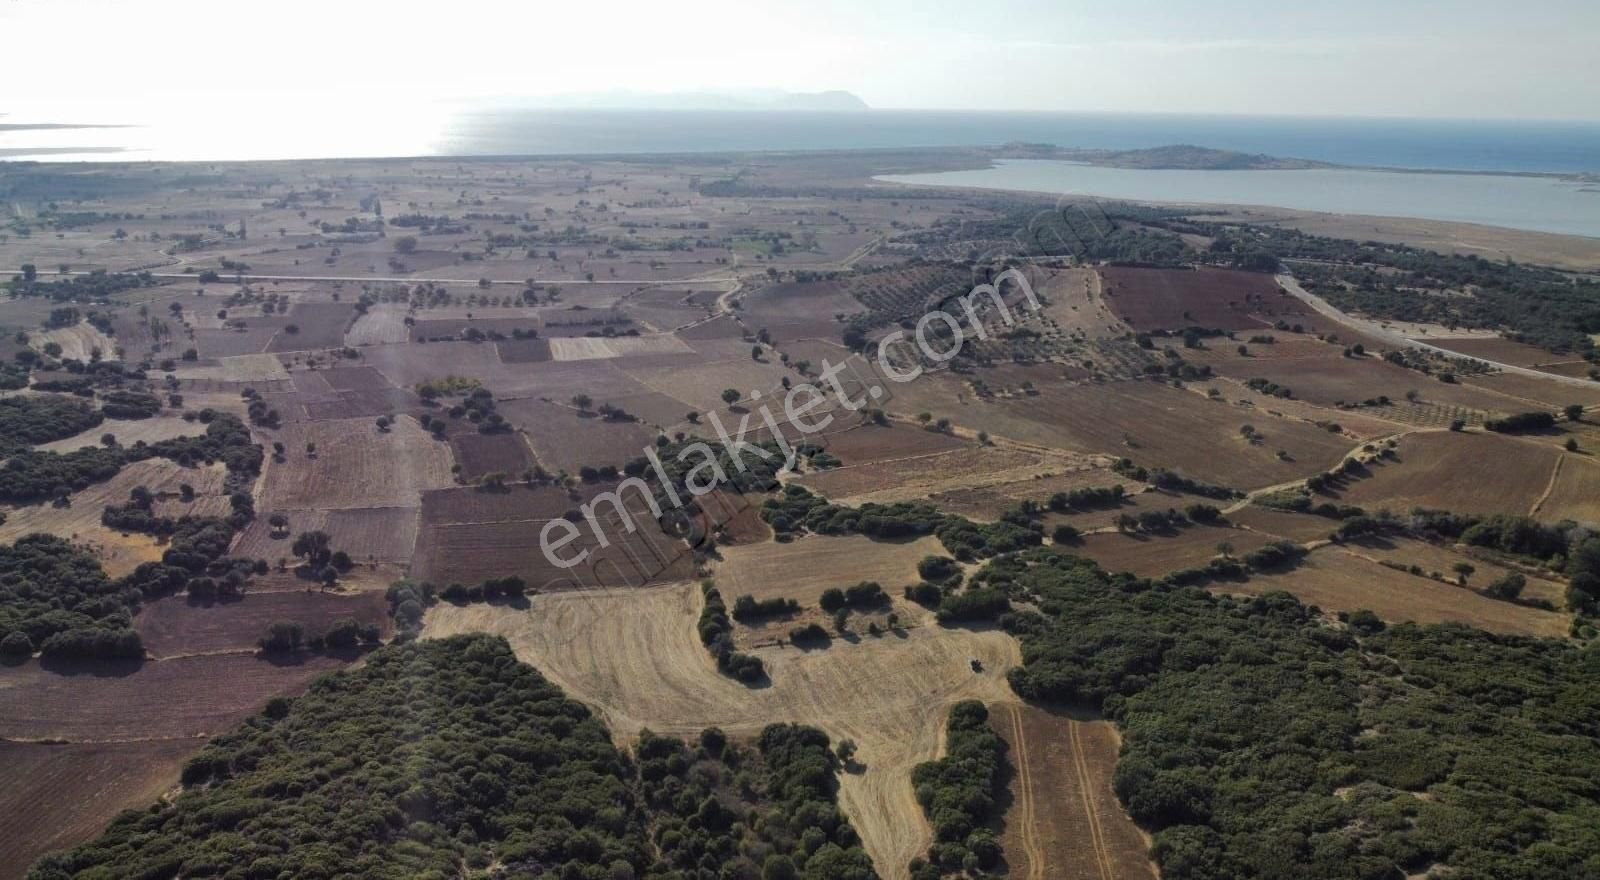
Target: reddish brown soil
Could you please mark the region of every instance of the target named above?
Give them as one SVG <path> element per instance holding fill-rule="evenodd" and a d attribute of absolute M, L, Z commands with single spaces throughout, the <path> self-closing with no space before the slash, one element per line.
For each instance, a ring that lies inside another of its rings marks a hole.
<path fill-rule="evenodd" d="M 183 596 L 168 597 L 145 606 L 135 618 L 135 627 L 143 639 L 147 650 L 156 657 L 212 652 L 253 650 L 272 622 L 284 621 L 300 623 L 308 636 L 323 633 L 336 622 L 347 617 L 363 625 L 377 624 L 387 637 L 392 625 L 382 592 L 362 592 L 350 594 L 329 593 L 313 586 L 308 592 L 248 592 L 239 600 L 206 605 L 192 604 Z"/>
<path fill-rule="evenodd" d="M 227 653 L 132 663 L 74 665 L 68 674 L 40 668 L 38 661 L 0 670 L 0 737 L 14 739 L 56 738 L 77 741 L 108 741 L 139 737 L 188 737 L 220 734 L 260 708 L 273 695 L 298 693 L 315 677 L 343 666 L 345 661 L 328 656 L 306 655 L 276 663 L 250 654 Z"/>
<path fill-rule="evenodd" d="M 46 853 L 78 844 L 96 835 L 124 809 L 143 809 L 177 784 L 181 763 L 205 744 L 203 737 L 110 743 L 23 743 L 0 741 L 0 766 L 6 767 L 7 783 L 0 792 L 0 880 L 19 880 L 33 861 Z"/>
<path fill-rule="evenodd" d="M 1278 320 L 1313 325 L 1317 316 L 1297 300 L 1283 293 L 1272 275 L 1216 269 L 1195 270 L 1112 267 L 1100 270 L 1105 282 L 1106 300 L 1122 319 L 1138 330 L 1180 329 L 1192 326 L 1231 330 L 1267 330 Z"/>
<path fill-rule="evenodd" d="M 353 317 L 353 306 L 347 303 L 301 303 L 294 306 L 286 318 L 279 319 L 285 328 L 293 324 L 297 329 L 297 333 L 282 331 L 273 336 L 266 350 L 274 352 L 306 351 L 342 347 L 344 343 L 344 334 Z M 248 319 L 252 326 L 258 319 Z"/>
<path fill-rule="evenodd" d="M 504 363 L 531 363 L 549 361 L 551 357 L 549 341 L 545 339 L 502 340 L 495 343 L 499 358 Z"/>
<path fill-rule="evenodd" d="M 461 468 L 461 476 L 469 481 L 489 473 L 498 472 L 515 477 L 535 464 L 533 456 L 522 436 L 516 433 L 483 434 L 474 431 L 454 435 L 449 439 L 457 462 Z"/>

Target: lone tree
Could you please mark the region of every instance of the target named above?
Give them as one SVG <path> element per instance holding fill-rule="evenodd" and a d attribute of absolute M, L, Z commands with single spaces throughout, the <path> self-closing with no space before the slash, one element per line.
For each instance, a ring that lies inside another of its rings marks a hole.
<path fill-rule="evenodd" d="M 726 388 L 721 393 L 721 398 L 730 408 L 740 400 L 742 396 L 738 390 L 733 388 Z"/>
<path fill-rule="evenodd" d="M 304 636 L 303 628 L 299 623 L 283 621 L 270 624 L 265 635 L 259 640 L 258 645 L 264 652 L 275 653 L 291 652 L 300 649 Z"/>
<path fill-rule="evenodd" d="M 376 419 L 376 426 L 380 432 L 388 432 L 393 421 L 387 416 L 381 416 Z"/>
<path fill-rule="evenodd" d="M 571 402 L 579 409 L 585 411 L 589 410 L 592 404 L 592 399 L 589 395 L 580 393 L 575 395 L 571 398 Z"/>
<path fill-rule="evenodd" d="M 1468 579 L 1475 571 L 1475 567 L 1469 563 L 1465 562 L 1457 562 L 1452 566 L 1452 570 L 1457 574 L 1457 584 L 1464 586 L 1467 584 Z"/>
<path fill-rule="evenodd" d="M 313 531 L 304 532 L 297 536 L 291 547 L 293 554 L 297 557 L 305 558 L 308 564 L 314 569 L 326 567 L 332 557 L 331 538 L 327 533 L 317 530 Z"/>
<path fill-rule="evenodd" d="M 1512 572 L 1498 579 L 1489 585 L 1485 591 L 1489 596 L 1502 600 L 1513 601 L 1519 598 L 1526 585 L 1526 578 L 1520 573 Z"/>
<path fill-rule="evenodd" d="M 393 245 L 394 250 L 400 254 L 409 254 L 413 253 L 417 250 L 418 242 L 416 236 L 399 236 L 394 240 Z"/>
<path fill-rule="evenodd" d="M 1574 422 L 1581 421 L 1584 413 L 1584 406 L 1580 404 L 1572 404 L 1564 407 L 1563 412 L 1567 419 Z"/>

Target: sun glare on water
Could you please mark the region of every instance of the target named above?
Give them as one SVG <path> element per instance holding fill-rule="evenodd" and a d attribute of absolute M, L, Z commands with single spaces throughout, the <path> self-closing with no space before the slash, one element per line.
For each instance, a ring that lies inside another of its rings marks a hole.
<path fill-rule="evenodd" d="M 72 122 L 116 127 L 0 131 L 0 158 L 51 161 L 221 161 L 423 156 L 435 154 L 451 112 L 441 105 L 424 102 L 399 103 L 350 98 L 320 103 L 315 99 L 245 112 L 213 107 L 152 107 L 140 111 L 86 115 L 74 112 Z M 62 120 L 42 117 L 15 121 L 58 122 Z"/>

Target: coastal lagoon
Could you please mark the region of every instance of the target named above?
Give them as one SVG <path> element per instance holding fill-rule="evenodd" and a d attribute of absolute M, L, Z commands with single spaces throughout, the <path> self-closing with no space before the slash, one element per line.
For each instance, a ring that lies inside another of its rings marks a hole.
<path fill-rule="evenodd" d="M 888 182 L 1078 195 L 1152 202 L 1230 205 L 1254 205 L 1345 214 L 1361 214 L 1463 222 L 1534 231 L 1600 237 L 1600 184 L 1551 176 L 1492 174 L 1428 173 L 1346 168 L 1291 170 L 1161 170 L 1102 167 L 1062 160 L 999 160 L 991 168 L 908 175 L 885 175 L 876 179 Z"/>

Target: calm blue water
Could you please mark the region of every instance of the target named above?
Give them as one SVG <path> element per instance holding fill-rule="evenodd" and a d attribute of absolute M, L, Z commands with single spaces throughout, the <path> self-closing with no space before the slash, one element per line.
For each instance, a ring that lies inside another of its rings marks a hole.
<path fill-rule="evenodd" d="M 619 111 L 502 111 L 458 116 L 447 128 L 441 152 L 475 154 L 729 151 L 995 145 L 1017 140 L 1086 148 L 1127 149 L 1186 144 L 1351 165 L 1458 170 L 1566 172 L 1600 171 L 1600 123 L 1498 122 L 1094 114 L 873 111 L 851 114 Z"/>
<path fill-rule="evenodd" d="M 324 114 L 311 123 L 281 124 L 262 119 L 248 126 L 207 126 L 179 132 L 176 121 L 132 129 L 0 133 L 0 157 L 27 158 L 29 149 L 81 147 L 84 153 L 35 154 L 39 159 L 132 160 L 360 157 L 406 155 L 517 155 L 839 149 L 991 145 L 1023 140 L 1086 148 L 1135 149 L 1182 143 L 1353 165 L 1483 171 L 1600 172 L 1600 123 L 1421 121 L 1417 120 L 933 111 L 870 111 L 855 113 L 480 109 L 430 105 L 405 112 L 366 115 Z M 122 153 L 87 152 L 122 148 Z"/>
<path fill-rule="evenodd" d="M 1347 168 L 1332 169 L 1231 171 L 1122 169 L 1046 160 L 1001 160 L 991 168 L 912 175 L 885 175 L 879 179 L 905 183 L 1067 194 L 1138 201 L 1271 206 L 1316 211 L 1455 221 L 1537 231 L 1600 237 L 1600 186 L 1550 176 L 1428 173 Z"/>

